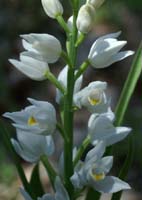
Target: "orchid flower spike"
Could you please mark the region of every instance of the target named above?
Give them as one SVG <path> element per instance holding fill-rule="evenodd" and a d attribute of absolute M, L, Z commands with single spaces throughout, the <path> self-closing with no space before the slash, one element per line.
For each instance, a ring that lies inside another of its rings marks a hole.
<path fill-rule="evenodd" d="M 41 0 L 42 4 L 43 7 L 45 12 L 49 17 L 54 19 L 55 18 L 59 15 L 62 15 L 63 13 L 63 8 L 59 0 Z"/>
<path fill-rule="evenodd" d="M 9 118 L 14 121 L 13 126 L 17 128 L 18 130 L 34 134 L 49 135 L 50 135 L 55 132 L 56 128 L 56 113 L 54 108 L 53 105 L 47 102 L 43 101 L 39 101 L 29 98 L 28 99 L 28 100 L 32 105 L 25 108 L 25 109 L 18 112 L 14 112 L 10 113 L 8 112 L 3 115 L 5 117 Z"/>
<path fill-rule="evenodd" d="M 47 79 L 46 74 L 47 73 L 49 72 L 49 67 L 47 63 L 43 61 L 41 61 L 31 57 L 29 54 L 29 57 L 27 52 L 27 55 L 24 55 L 20 54 L 20 61 L 13 59 L 9 59 L 10 63 L 14 65 L 17 69 L 30 78 L 37 81 L 41 81 Z"/>
<path fill-rule="evenodd" d="M 31 33 L 33 34 L 29 34 L 21 35 L 21 36 L 23 39 L 22 44 L 23 42 L 23 47 L 29 52 L 23 52 L 23 55 L 26 55 L 39 60 L 42 61 L 49 63 L 53 63 L 57 61 L 59 58 L 61 54 L 62 48 L 59 40 L 54 37 L 54 36 L 47 34 L 37 34 Z"/>
<path fill-rule="evenodd" d="M 69 200 L 69 196 L 61 181 L 59 177 L 56 177 L 55 182 L 55 191 L 56 191 L 54 196 L 48 193 L 44 195 L 41 197 L 37 198 L 37 200 Z M 32 199 L 28 193 L 23 189 L 20 189 L 21 193 L 23 196 L 25 200 L 32 200 Z"/>
<path fill-rule="evenodd" d="M 79 11 L 77 19 L 77 27 L 79 31 L 85 34 L 87 34 L 92 28 L 94 21 L 95 14 L 95 10 L 93 6 L 90 4 L 86 4 L 82 6 Z"/>
<path fill-rule="evenodd" d="M 89 120 L 88 125 L 88 133 L 90 137 L 91 142 L 94 146 L 95 145 L 100 141 L 105 141 L 107 146 L 114 144 L 122 140 L 130 133 L 131 129 L 132 128 L 124 127 L 114 127 L 113 123 L 114 117 L 114 113 L 113 115 L 112 111 L 107 112 L 109 113 L 99 114 L 101 115 L 93 114 L 92 114 Z"/>
<path fill-rule="evenodd" d="M 106 96 L 105 92 L 104 91 L 106 90 L 107 84 L 106 82 L 97 81 L 93 81 L 95 82 L 92 82 L 86 87 L 78 92 L 74 95 L 74 103 L 77 107 L 81 108 L 82 106 L 86 107 L 91 113 L 97 112 L 95 113 L 103 113 L 108 111 L 108 109 L 110 102 Z"/>
<path fill-rule="evenodd" d="M 126 44 L 128 42 L 124 41 L 119 41 L 116 39 L 120 34 L 122 32 L 116 32 L 118 33 L 114 33 L 103 36 L 96 40 L 93 44 L 90 50 L 88 58 L 91 65 L 95 68 L 104 68 L 109 66 L 114 63 L 123 59 L 129 56 L 134 54 L 134 52 L 132 51 L 125 51 L 119 52 Z"/>
<path fill-rule="evenodd" d="M 65 66 L 61 71 L 59 74 L 58 79 L 58 80 L 65 89 L 67 88 L 67 78 L 68 66 Z M 76 80 L 74 88 L 74 94 L 76 94 L 80 89 L 82 84 L 83 78 L 83 76 L 81 76 Z M 56 93 L 56 102 L 59 103 L 60 103 L 60 101 L 62 97 L 62 94 L 57 88 Z M 77 72 L 78 71 L 74 72 L 77 73 Z"/>
<path fill-rule="evenodd" d="M 12 145 L 13 143 L 14 148 L 18 155 L 24 159 L 24 160 L 28 162 L 35 163 L 39 161 L 41 156 L 44 155 L 50 156 L 51 155 L 54 153 L 54 143 L 52 137 L 53 136 L 34 135 L 36 134 L 28 133 L 28 132 L 17 129 L 17 137 L 18 141 L 14 139 L 11 139 Z"/>
<path fill-rule="evenodd" d="M 81 189 L 85 186 L 89 186 L 98 191 L 102 193 L 113 193 L 126 189 L 130 189 L 130 186 L 125 182 L 116 177 L 112 176 L 107 176 L 107 175 L 112 167 L 113 162 L 113 158 L 112 156 L 102 157 L 105 151 L 105 143 L 101 141 L 91 150 L 87 153 L 86 157 L 84 162 L 80 161 L 79 162 L 76 167 L 73 176 L 71 177 L 71 181 L 75 188 L 77 189 Z"/>

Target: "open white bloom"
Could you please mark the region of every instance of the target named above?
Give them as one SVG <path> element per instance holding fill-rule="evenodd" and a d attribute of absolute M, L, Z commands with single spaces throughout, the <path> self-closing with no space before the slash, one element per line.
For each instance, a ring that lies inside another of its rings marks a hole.
<path fill-rule="evenodd" d="M 106 82 L 97 81 L 93 81 L 95 82 L 92 82 L 86 87 L 78 92 L 74 95 L 74 103 L 77 107 L 81 108 L 82 106 L 87 107 L 88 110 L 93 113 L 95 112 L 98 113 L 103 113 L 108 111 L 109 103 L 110 105 L 110 100 L 108 100 L 106 96 L 104 91 L 106 90 L 107 84 Z"/>
<path fill-rule="evenodd" d="M 10 113 L 8 112 L 3 115 L 5 117 L 9 118 L 14 121 L 13 126 L 22 131 L 32 133 L 34 134 L 49 135 L 55 132 L 56 126 L 56 113 L 54 108 L 53 105 L 47 102 L 43 101 L 39 101 L 29 98 L 28 99 L 29 101 L 32 105 L 25 108 L 25 109 L 18 112 L 14 112 Z"/>
<path fill-rule="evenodd" d="M 59 74 L 58 79 L 58 80 L 66 90 L 67 86 L 67 78 L 68 66 L 65 66 L 61 71 Z M 74 94 L 76 94 L 80 89 L 82 84 L 83 76 L 81 76 L 76 80 L 74 88 Z M 57 88 L 56 93 L 56 102 L 59 103 L 62 97 L 62 94 Z M 76 70 L 75 74 L 77 72 Z"/>
<path fill-rule="evenodd" d="M 45 80 L 46 78 L 46 73 L 48 73 L 49 69 L 49 67 L 47 63 L 43 61 L 40 61 L 27 55 L 28 56 L 20 54 L 20 61 L 13 59 L 9 59 L 10 63 L 12 63 L 17 69 L 30 78 L 37 81 Z"/>
<path fill-rule="evenodd" d="M 90 4 L 86 4 L 82 6 L 79 11 L 77 19 L 77 27 L 79 31 L 85 34 L 87 34 L 91 29 L 93 25 L 94 21 L 95 14 L 95 10 L 93 6 Z"/>
<path fill-rule="evenodd" d="M 37 135 L 30 133 L 17 129 L 17 137 L 18 141 L 14 139 L 11 140 L 12 143 L 16 152 L 25 160 L 28 162 L 34 163 L 39 161 L 41 156 L 44 155 L 45 155 L 49 156 L 53 154 L 54 150 L 54 143 L 52 137 L 50 136 Z"/>
<path fill-rule="evenodd" d="M 98 8 L 103 4 L 105 0 L 87 0 L 87 3 L 91 4 L 93 7 Z"/>
<path fill-rule="evenodd" d="M 55 18 L 59 15 L 62 15 L 63 13 L 63 8 L 59 0 L 41 0 L 42 4 L 43 7 L 46 14 L 50 17 L 54 19 Z"/>
<path fill-rule="evenodd" d="M 96 147 L 95 147 L 90 151 L 87 154 L 84 162 L 80 161 L 77 165 L 73 176 L 71 178 L 72 184 L 73 184 L 75 188 L 81 189 L 85 186 L 89 186 L 102 193 L 113 193 L 126 189 L 130 189 L 130 186 L 125 182 L 116 177 L 112 176 L 107 176 L 107 175 L 112 167 L 113 162 L 113 158 L 112 156 L 102 157 L 105 151 L 105 143 L 103 142 L 99 142 L 101 143 L 98 143 Z"/>
<path fill-rule="evenodd" d="M 43 196 L 38 198 L 37 200 L 69 200 L 69 196 L 61 181 L 59 177 L 56 177 L 55 182 L 55 191 L 56 191 L 54 196 L 48 193 L 44 195 Z M 32 200 L 32 199 L 28 193 L 23 189 L 20 189 L 21 193 L 23 196 L 25 200 Z"/>
<path fill-rule="evenodd" d="M 21 36 L 23 39 L 23 44 L 24 48 L 29 52 L 23 52 L 24 55 L 28 55 L 27 54 L 33 58 L 50 63 L 54 63 L 55 62 L 59 59 L 62 49 L 60 42 L 57 38 L 53 36 L 48 34 L 39 34 L 31 33 L 33 34 L 29 34 L 21 35 Z"/>
<path fill-rule="evenodd" d="M 109 66 L 114 63 L 123 59 L 129 56 L 134 54 L 134 52 L 132 51 L 126 51 L 118 52 L 128 43 L 125 41 L 119 41 L 116 39 L 120 34 L 122 32 L 116 32 L 118 33 L 114 33 L 103 36 L 96 40 L 93 44 L 90 50 L 88 58 L 90 62 L 91 65 L 95 68 L 104 68 Z"/>
<path fill-rule="evenodd" d="M 92 144 L 95 145 L 100 141 L 105 141 L 107 146 L 114 144 L 122 140 L 130 133 L 131 129 L 132 128 L 124 127 L 114 127 L 113 123 L 114 115 L 109 112 L 107 113 L 98 115 L 94 114 L 92 114 L 89 120 L 88 125 L 88 133 L 90 137 L 91 141 Z"/>

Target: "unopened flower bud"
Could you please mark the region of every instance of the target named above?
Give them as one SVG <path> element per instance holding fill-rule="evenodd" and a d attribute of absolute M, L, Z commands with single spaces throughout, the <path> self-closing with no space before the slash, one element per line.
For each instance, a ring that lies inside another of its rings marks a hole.
<path fill-rule="evenodd" d="M 91 29 L 93 25 L 95 13 L 95 10 L 93 6 L 89 4 L 86 4 L 84 5 L 80 8 L 77 20 L 77 27 L 79 31 L 85 34 L 88 33 Z"/>
<path fill-rule="evenodd" d="M 104 2 L 106 0 L 87 0 L 87 3 L 91 4 L 93 7 L 97 8 L 101 6 Z"/>
<path fill-rule="evenodd" d="M 54 17 L 55 19 L 57 15 L 62 15 L 63 13 L 63 8 L 59 0 L 41 0 L 43 7 L 45 11 L 48 16 L 54 19 Z"/>

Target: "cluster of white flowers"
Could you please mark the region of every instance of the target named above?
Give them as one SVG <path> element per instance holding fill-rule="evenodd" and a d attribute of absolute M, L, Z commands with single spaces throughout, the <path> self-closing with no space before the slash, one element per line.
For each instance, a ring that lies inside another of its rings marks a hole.
<path fill-rule="evenodd" d="M 74 170 L 74 173 L 70 178 L 75 190 L 84 188 L 85 187 L 92 187 L 96 190 L 102 193 L 113 193 L 121 190 L 131 188 L 128 184 L 115 177 L 106 175 L 111 169 L 113 162 L 113 156 L 108 156 L 102 157 L 105 152 L 107 146 L 112 145 L 122 140 L 130 133 L 131 129 L 126 127 L 114 127 L 113 123 L 115 116 L 110 107 L 110 97 L 106 96 L 107 83 L 100 81 L 94 81 L 82 89 L 83 74 L 81 74 L 76 80 L 74 85 L 73 106 L 78 110 L 84 107 L 91 113 L 88 123 L 88 132 L 87 136 L 90 142 L 94 147 L 87 154 L 84 161 L 78 160 Z M 17 135 L 17 140 L 13 139 L 11 141 L 17 153 L 24 159 L 29 162 L 34 163 L 39 161 L 42 155 L 51 156 L 54 152 L 54 144 L 52 136 L 55 133 L 57 125 L 56 112 L 54 107 L 51 103 L 43 101 L 39 101 L 29 98 L 27 99 L 32 105 L 18 112 L 9 113 L 5 113 L 4 116 L 14 121 L 13 125 L 16 129 Z M 29 77 L 34 80 L 41 81 L 48 78 L 48 74 L 50 71 L 48 64 L 56 62 L 60 58 L 62 51 L 61 45 L 58 39 L 51 35 L 47 34 L 37 34 L 33 33 L 26 35 L 21 35 L 22 39 L 22 43 L 25 51 L 20 54 L 20 61 L 10 59 L 10 61 L 16 68 Z M 117 32 L 101 37 L 94 42 L 91 48 L 87 59 L 89 64 L 96 68 L 102 68 L 110 66 L 113 63 L 123 59 L 133 54 L 133 51 L 125 51 L 119 52 L 126 43 L 126 41 L 118 41 L 117 38 L 121 32 Z M 78 38 L 80 33 L 88 33 L 92 27 L 93 22 L 96 9 L 100 7 L 104 0 L 87 0 L 86 4 L 81 7 L 78 15 L 76 25 L 78 29 Z M 59 0 L 42 0 L 42 4 L 45 11 L 48 16 L 55 19 L 63 14 L 63 8 Z M 57 175 L 55 182 L 55 196 L 47 194 L 37 200 L 69 200 L 69 196 L 59 177 Z M 66 92 L 67 88 L 68 71 L 69 67 L 67 64 L 59 74 L 58 78 L 56 80 Z M 60 105 L 65 95 L 58 89 L 56 91 L 56 102 Z M 20 190 L 26 200 L 32 200 L 29 194 L 24 190 Z M 68 21 L 69 30 L 72 31 L 73 23 L 72 17 L 70 17 Z M 78 74 L 79 69 L 75 69 L 74 75 Z M 76 150 L 73 157 L 75 158 L 78 150 Z"/>

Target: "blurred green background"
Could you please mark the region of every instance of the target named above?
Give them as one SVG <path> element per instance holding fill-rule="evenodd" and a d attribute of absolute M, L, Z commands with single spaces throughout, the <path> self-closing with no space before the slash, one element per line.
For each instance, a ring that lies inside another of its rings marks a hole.
<path fill-rule="evenodd" d="M 27 105 L 26 97 L 31 97 L 50 101 L 55 104 L 55 90 L 48 81 L 42 82 L 36 82 L 29 79 L 15 69 L 8 61 L 9 58 L 18 58 L 18 54 L 23 50 L 19 35 L 26 33 L 47 33 L 55 35 L 62 43 L 64 46 L 65 39 L 65 35 L 63 31 L 55 21 L 47 17 L 42 8 L 40 0 L 1 0 L 0 3 L 0 115 L 7 111 L 14 111 L 22 108 Z M 87 57 L 89 49 L 94 40 L 101 35 L 112 32 L 122 30 L 121 39 L 129 41 L 126 49 L 136 50 L 142 37 L 142 0 L 106 0 L 103 6 L 96 11 L 96 18 L 94 23 L 94 27 L 81 47 L 78 59 L 78 64 Z M 124 124 L 132 127 L 136 146 L 135 153 L 135 158 L 128 179 L 131 184 L 138 193 L 141 193 L 142 189 L 142 143 L 142 94 L 142 77 L 138 83 L 136 90 L 129 106 Z M 112 106 L 114 110 L 116 104 L 131 65 L 132 58 L 129 58 L 121 62 L 117 63 L 110 67 L 104 70 L 96 70 L 89 68 L 84 77 L 84 85 L 93 80 L 103 80 L 108 82 L 108 92 L 112 97 Z M 10 156 L 4 147 L 0 137 L 0 199 L 15 199 L 17 194 L 16 192 L 18 187 L 16 171 L 11 161 Z M 80 115 L 78 112 L 76 119 L 76 128 L 79 133 L 86 128 L 86 124 L 88 113 L 83 110 Z M 116 153 L 122 162 L 125 157 L 125 153 L 127 150 L 127 139 L 123 142 L 118 144 Z M 66 20 L 71 15 L 71 11 L 69 3 L 67 0 L 62 1 L 64 8 L 64 16 Z M 57 75 L 64 65 L 63 61 L 59 60 L 57 63 L 51 66 L 51 70 Z M 15 130 L 7 123 L 4 125 L 9 129 L 12 136 L 15 136 Z M 14 193 L 10 192 L 13 188 L 13 184 L 17 186 Z M 80 141 L 81 136 L 78 134 L 76 141 Z M 120 167 L 121 162 L 116 161 Z M 87 114 L 82 116 L 82 112 Z M 25 164 L 21 159 L 21 163 Z M 0 132 L 2 132 L 1 127 L 0 128 Z"/>

